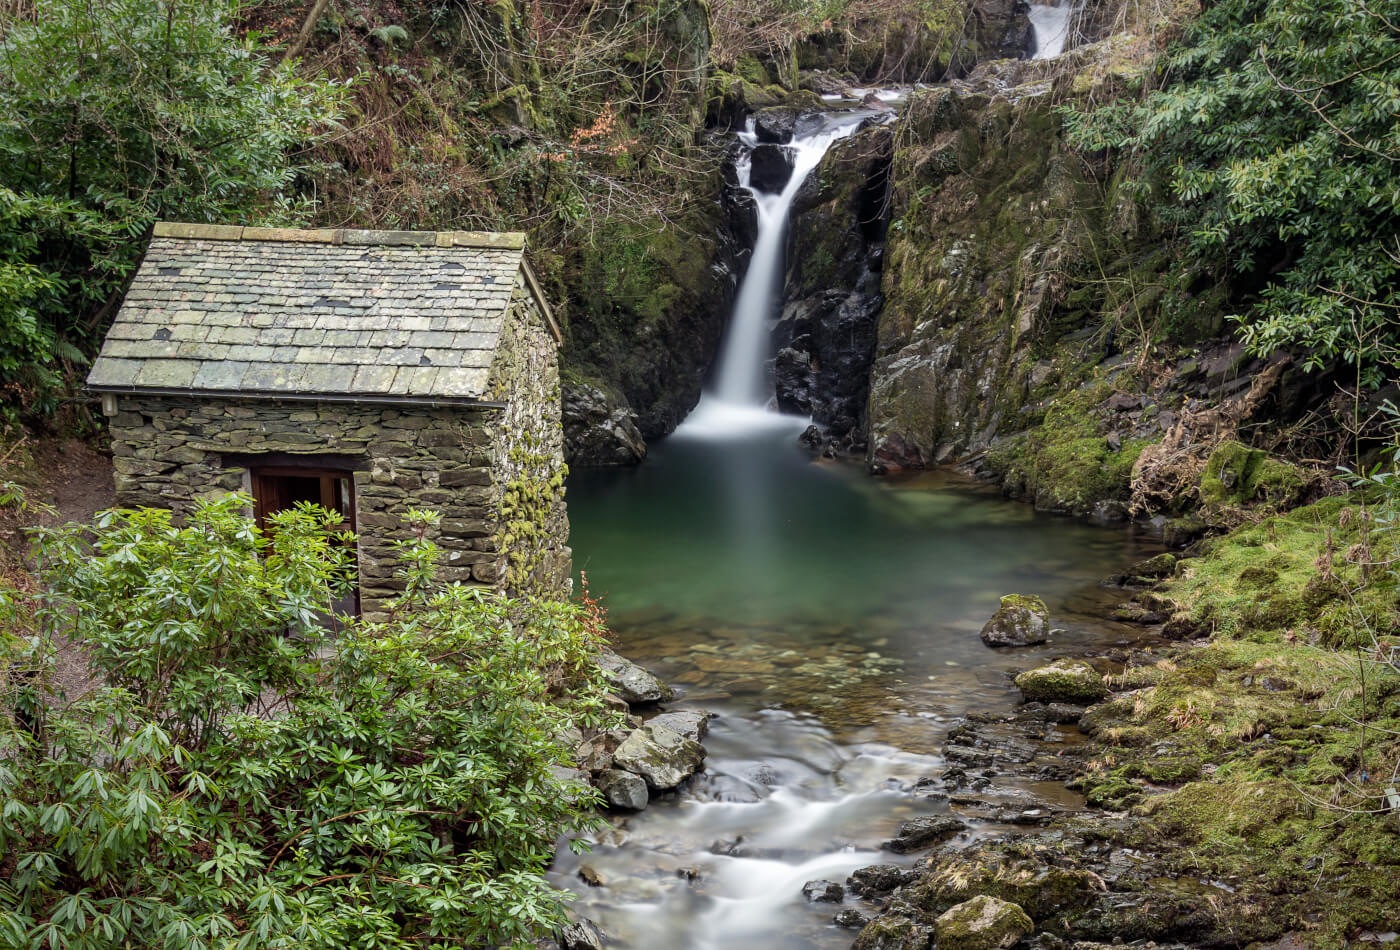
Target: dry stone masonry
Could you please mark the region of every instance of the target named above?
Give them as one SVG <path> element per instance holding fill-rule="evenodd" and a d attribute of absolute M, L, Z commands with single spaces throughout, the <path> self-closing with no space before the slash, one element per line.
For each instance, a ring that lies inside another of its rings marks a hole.
<path fill-rule="evenodd" d="M 444 579 L 547 594 L 564 593 L 569 582 L 556 326 L 523 255 L 523 235 L 463 232 L 302 231 L 161 224 L 88 380 L 110 418 L 119 504 L 180 509 L 211 493 L 258 490 L 260 473 L 319 473 L 344 486 L 347 518 L 357 531 L 361 610 L 373 619 L 400 590 L 392 542 L 407 536 L 406 515 L 413 509 L 437 510 L 443 520 L 432 536 L 444 549 Z"/>

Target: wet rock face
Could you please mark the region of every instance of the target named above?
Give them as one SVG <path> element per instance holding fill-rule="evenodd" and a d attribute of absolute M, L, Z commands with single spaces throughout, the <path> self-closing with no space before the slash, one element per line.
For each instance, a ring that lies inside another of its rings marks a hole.
<path fill-rule="evenodd" d="M 916 873 L 913 869 L 897 865 L 872 865 L 855 870 L 847 879 L 846 886 L 851 893 L 868 898 L 879 898 L 914 880 Z"/>
<path fill-rule="evenodd" d="M 841 884 L 826 880 L 815 880 L 805 883 L 802 890 L 805 899 L 810 902 L 840 903 L 844 897 L 844 889 Z"/>
<path fill-rule="evenodd" d="M 810 415 L 838 452 L 863 452 L 869 375 L 882 299 L 880 291 L 886 224 L 886 192 L 893 139 L 890 128 L 879 125 L 835 144 L 803 185 L 793 206 L 789 232 L 790 245 L 781 317 L 773 333 L 777 354 L 774 368 L 778 404 L 784 411 Z"/>
<path fill-rule="evenodd" d="M 882 848 L 896 853 L 905 854 L 931 847 L 952 837 L 968 828 L 966 823 L 950 815 L 936 815 L 912 819 L 901 824 L 894 838 L 883 843 Z"/>
<path fill-rule="evenodd" d="M 1034 925 L 1021 907 L 1016 904 L 983 895 L 952 907 L 934 921 L 936 944 L 942 950 L 1005 950 L 1034 931 Z"/>
<path fill-rule="evenodd" d="M 1045 603 L 1037 596 L 1009 595 L 1002 597 L 999 608 L 983 627 L 980 633 L 981 638 L 986 645 L 994 647 L 1019 647 L 1045 643 L 1048 636 L 1049 626 L 1049 615 Z"/>
<path fill-rule="evenodd" d="M 755 115 L 754 131 L 759 143 L 785 144 L 791 141 L 797 127 L 800 113 L 796 109 L 780 107 L 759 110 Z"/>
<path fill-rule="evenodd" d="M 761 192 L 772 193 L 781 192 L 790 180 L 793 172 L 791 155 L 781 146 L 774 144 L 761 144 L 754 149 L 750 156 L 750 185 Z"/>
<path fill-rule="evenodd" d="M 973 13 L 979 23 L 979 34 L 990 49 L 986 59 L 1017 59 L 1034 53 L 1034 30 L 1029 19 L 1030 6 L 1025 0 L 977 0 L 973 6 Z"/>
<path fill-rule="evenodd" d="M 562 400 L 562 418 L 565 436 L 565 455 L 571 467 L 600 467 L 636 464 L 646 457 L 646 444 L 638 427 L 636 414 L 626 405 L 614 400 L 600 388 L 583 382 L 563 387 Z"/>

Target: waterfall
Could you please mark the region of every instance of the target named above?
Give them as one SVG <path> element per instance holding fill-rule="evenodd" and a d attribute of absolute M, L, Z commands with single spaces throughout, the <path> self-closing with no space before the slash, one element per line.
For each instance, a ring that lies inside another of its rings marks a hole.
<path fill-rule="evenodd" d="M 1075 11 L 1072 5 L 1056 6 L 1031 3 L 1029 16 L 1032 26 L 1036 45 L 1032 59 L 1047 59 L 1057 57 L 1064 51 L 1071 19 Z"/>
<path fill-rule="evenodd" d="M 794 419 L 766 411 L 771 392 L 766 373 L 769 351 L 769 321 L 774 315 L 781 294 L 784 271 L 784 239 L 789 211 L 800 188 L 834 142 L 855 132 L 865 114 L 854 114 L 830 122 L 813 134 L 795 138 L 786 147 L 794 157 L 791 177 L 780 193 L 761 192 L 750 184 L 751 166 L 747 156 L 736 165 L 740 183 L 754 196 L 757 212 L 757 233 L 749 265 L 741 282 L 719 356 L 713 391 L 704 393 L 700 403 L 677 431 L 678 435 L 720 436 L 757 428 L 791 425 Z M 751 130 L 740 135 L 741 141 L 751 149 L 758 143 Z"/>

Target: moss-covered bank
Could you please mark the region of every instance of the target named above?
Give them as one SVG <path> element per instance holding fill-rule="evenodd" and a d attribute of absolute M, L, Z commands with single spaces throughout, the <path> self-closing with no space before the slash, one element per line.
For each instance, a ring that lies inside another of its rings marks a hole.
<path fill-rule="evenodd" d="M 1195 642 L 1131 666 L 1113 682 L 1118 695 L 1087 713 L 1081 724 L 1095 742 L 1082 783 L 1090 804 L 1127 811 L 1135 820 L 1113 831 L 1114 840 L 1152 852 L 1161 872 L 1227 884 L 1214 903 L 1215 933 L 1240 945 L 1298 932 L 1307 947 L 1348 947 L 1364 933 L 1393 931 L 1394 909 L 1400 905 L 1400 801 L 1390 801 L 1400 763 L 1400 602 L 1393 568 L 1397 539 L 1375 530 L 1386 508 L 1338 497 L 1257 522 L 1206 543 L 1202 556 L 1181 560 L 1174 576 L 1141 597 L 1174 613 L 1166 629 Z"/>

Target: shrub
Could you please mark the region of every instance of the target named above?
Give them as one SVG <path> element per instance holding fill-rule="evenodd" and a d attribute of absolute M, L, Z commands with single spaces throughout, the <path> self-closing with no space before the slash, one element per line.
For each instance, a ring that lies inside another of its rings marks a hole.
<path fill-rule="evenodd" d="M 45 706 L 45 716 L 1 720 L 0 944 L 18 947 L 403 947 L 520 944 L 562 922 L 562 899 L 540 876 L 559 834 L 576 837 L 592 827 L 592 791 L 554 774 L 571 756 L 564 732 L 608 726 L 593 658 L 598 643 L 574 605 L 505 598 L 485 590 L 432 584 L 437 549 L 420 536 L 403 543 L 407 594 L 387 623 L 328 625 L 334 596 L 345 586 L 346 549 L 330 514 L 310 506 L 276 516 L 265 534 L 246 517 L 246 496 L 203 502 L 180 527 L 163 511 L 107 512 L 90 529 L 70 525 L 42 537 L 47 630 L 62 627 L 104 682 L 83 697 L 67 703 L 51 682 L 53 632 L 9 630 L 0 670 L 24 660 L 41 675 L 22 685 Z"/>

